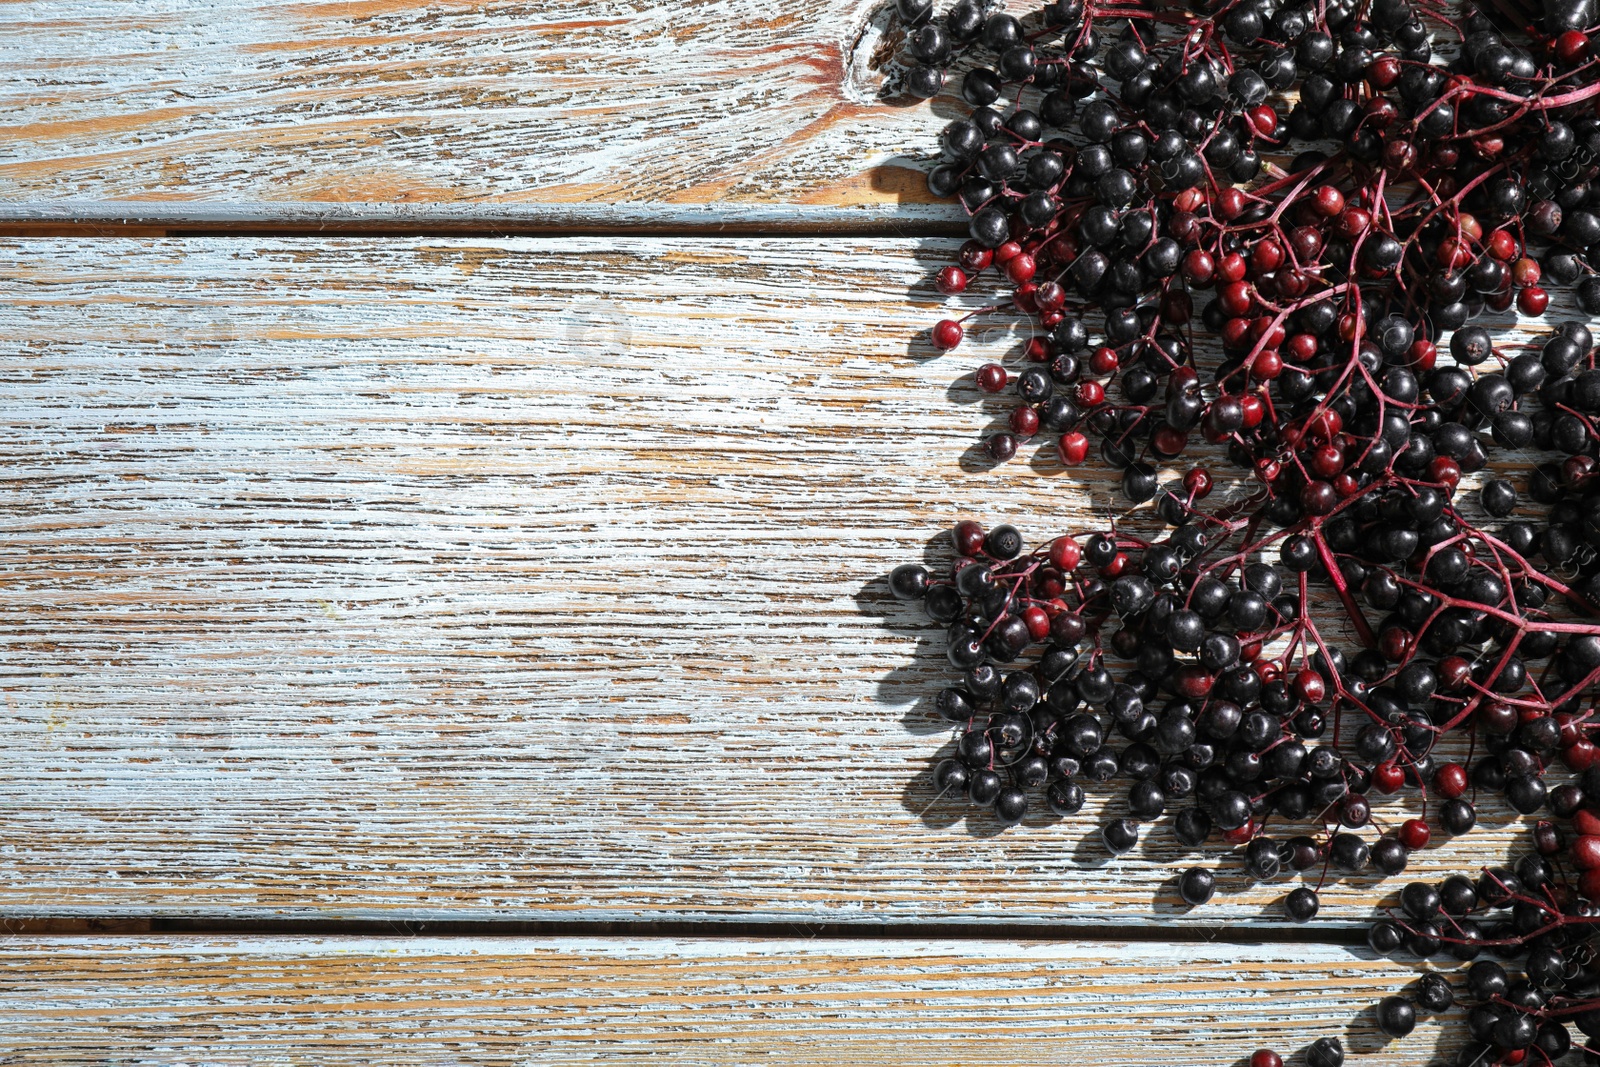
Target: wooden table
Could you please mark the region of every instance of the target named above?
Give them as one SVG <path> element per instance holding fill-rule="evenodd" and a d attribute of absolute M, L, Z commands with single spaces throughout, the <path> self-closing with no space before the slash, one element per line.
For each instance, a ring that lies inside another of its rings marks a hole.
<path fill-rule="evenodd" d="M 0 31 L 0 202 L 5 400 L 1 405 L 0 774 L 8 800 L 0 867 L 0 1061 L 11 1063 L 985 1063 L 1234 1064 L 1252 1049 L 1340 1034 L 1367 1065 L 1413 1063 L 1459 1040 L 1460 1020 L 1384 1045 L 1362 1009 L 1418 973 L 1353 946 L 1386 886 L 1364 877 L 1331 885 L 1313 927 L 1283 926 L 1280 884 L 1254 887 L 1215 848 L 1197 860 L 1161 829 L 1133 854 L 1109 861 L 1093 838 L 1112 801 L 1009 831 L 934 798 L 927 777 L 948 736 L 925 704 L 944 673 L 938 631 L 887 596 L 882 576 L 964 515 L 1044 533 L 1114 506 L 1105 474 L 1034 458 L 987 472 L 966 451 L 988 419 L 969 370 L 1017 341 L 1002 325 L 938 360 L 922 339 L 940 304 L 929 276 L 954 250 L 962 219 L 925 195 L 919 162 L 953 108 L 879 101 L 894 32 L 877 5 L 852 0 L 482 3 L 15 0 Z M 1519 835 L 1513 815 L 1488 804 L 1480 832 L 1417 855 L 1412 869 L 1429 878 L 1504 859 Z M 1195 861 L 1220 867 L 1222 892 L 1210 907 L 1182 909 L 1172 876 Z"/>

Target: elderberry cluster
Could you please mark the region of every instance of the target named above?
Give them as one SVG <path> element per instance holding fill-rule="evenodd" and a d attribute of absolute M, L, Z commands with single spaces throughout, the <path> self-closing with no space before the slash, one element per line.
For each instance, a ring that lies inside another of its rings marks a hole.
<path fill-rule="evenodd" d="M 927 98 L 958 88 L 968 113 L 944 128 L 928 188 L 966 209 L 971 237 L 935 280 L 946 296 L 993 290 L 988 306 L 933 326 L 934 346 L 958 351 L 973 316 L 1012 317 L 1029 327 L 1014 359 L 976 367 L 977 387 L 1008 402 L 1004 427 L 984 443 L 997 462 L 1039 437 L 1069 467 L 1098 454 L 1140 512 L 1120 525 L 1066 531 L 1031 549 L 1013 526 L 956 525 L 950 565 L 898 567 L 890 587 L 945 627 L 953 680 L 933 701 L 953 730 L 953 751 L 933 771 L 942 799 L 971 803 L 1014 825 L 1042 806 L 1070 817 L 1100 783 L 1125 790 L 1128 814 L 1100 826 L 1106 847 L 1120 854 L 1161 818 L 1191 850 L 1221 838 L 1256 881 L 1309 872 L 1282 902 L 1292 921 L 1310 921 L 1328 872 L 1399 874 L 1433 835 L 1470 832 L 1482 792 L 1501 793 L 1519 813 L 1540 816 L 1533 854 L 1480 877 L 1410 884 L 1370 938 L 1375 951 L 1474 962 L 1463 988 L 1437 973 L 1376 1006 L 1379 1027 L 1395 1036 L 1465 1000 L 1472 1041 L 1460 1064 L 1514 1065 L 1573 1052 L 1600 1063 L 1570 1032 L 1600 1035 L 1600 782 L 1600 366 L 1589 326 L 1570 321 L 1527 343 L 1494 331 L 1494 314 L 1544 315 L 1558 286 L 1588 315 L 1600 314 L 1600 13 L 1593 0 L 1486 0 L 1480 10 L 1423 0 L 1057 0 L 1023 18 L 964 0 L 938 15 L 929 0 L 897 0 L 911 92 Z M 1424 795 L 1416 817 L 1377 831 L 1371 802 L 1408 788 Z M 1181 899 L 1199 907 L 1215 893 L 1215 874 L 1197 865 L 1177 879 Z M 1331 1037 L 1306 1050 L 1313 1067 L 1341 1067 L 1345 1050 Z M 1199 436 L 1208 453 L 1175 482 L 1162 474 Z M 1440 738 L 1468 734 L 1467 761 L 1436 757 Z M 1583 779 L 1567 785 L 1546 776 L 1563 763 Z M 1282 1067 L 1276 1052 L 1258 1050 L 1251 1067 Z"/>
<path fill-rule="evenodd" d="M 1459 1067 L 1493 1064 L 1550 1063 L 1574 1051 L 1584 1064 L 1600 1063 L 1600 1053 L 1587 1043 L 1600 1037 L 1600 895 L 1600 766 L 1592 766 L 1575 782 L 1553 789 L 1550 807 L 1557 820 L 1540 820 L 1531 831 L 1533 849 L 1508 867 L 1484 868 L 1475 878 L 1456 874 L 1436 884 L 1415 881 L 1402 888 L 1396 906 L 1369 928 L 1367 941 L 1376 953 L 1471 962 L 1459 982 L 1437 972 L 1425 974 L 1411 991 L 1383 998 L 1375 1007 L 1376 1023 L 1388 1036 L 1403 1037 L 1414 1029 L 1419 1013 L 1438 1014 L 1462 1008 L 1469 1040 L 1456 1057 Z"/>
<path fill-rule="evenodd" d="M 1600 314 L 1600 194 L 1600 129 L 1589 37 L 1592 0 L 1557 0 L 1537 18 L 1544 32 L 1519 45 L 1476 10 L 1452 22 L 1434 8 L 1402 0 L 1306 5 L 1258 0 L 1197 0 L 1195 8 L 1060 0 L 1025 20 L 962 0 L 937 19 L 928 0 L 900 0 L 913 92 L 939 93 L 953 64 L 971 114 L 946 126 L 928 185 L 936 196 L 958 198 L 970 215 L 972 239 L 937 279 L 943 293 L 964 293 L 993 267 L 1005 300 L 973 314 L 1022 313 L 1036 325 L 1023 372 L 988 363 L 976 371 L 980 389 L 1016 396 L 1006 429 L 986 441 L 991 456 L 1002 461 L 1041 431 L 1054 435 L 1062 462 L 1082 462 L 1092 434 L 1108 441 L 1101 453 L 1120 467 L 1180 454 L 1196 429 L 1214 442 L 1259 424 L 1271 391 L 1305 396 L 1323 373 L 1345 374 L 1357 353 L 1420 375 L 1433 370 L 1445 338 L 1488 310 L 1543 314 L 1550 298 L 1540 282 L 1575 283 L 1585 310 Z M 1225 358 L 1210 376 L 1226 405 L 1214 412 L 1170 400 L 1172 373 L 1195 366 L 1194 326 L 1219 333 Z M 935 346 L 956 349 L 965 329 L 948 318 L 933 328 Z M 1462 364 L 1487 348 L 1468 339 L 1449 343 Z M 1451 38 L 1449 62 L 1433 48 L 1440 31 Z M 1130 490 L 1150 488 L 1141 470 L 1129 478 Z"/>
<path fill-rule="evenodd" d="M 1570 322 L 1518 355 L 1486 345 L 1477 362 L 1435 370 L 1422 390 L 1408 368 L 1375 366 L 1378 387 L 1316 394 L 1260 423 L 1281 445 L 1265 483 L 1242 500 L 1211 508 L 1212 477 L 1194 467 L 1152 508 L 1167 532 L 1147 541 L 1120 529 L 1063 535 L 1031 553 L 1016 528 L 960 523 L 952 533 L 955 558 L 945 575 L 911 563 L 894 570 L 890 588 L 948 628 L 947 658 L 962 676 L 933 701 L 940 715 L 959 726 L 955 755 L 938 765 L 935 782 L 1012 823 L 1021 822 L 1038 790 L 1057 816 L 1081 809 L 1087 784 L 1126 780 L 1129 816 L 1101 828 L 1113 853 L 1133 847 L 1141 825 L 1172 811 L 1177 839 L 1197 848 L 1215 833 L 1241 849 L 1246 870 L 1259 880 L 1319 866 L 1396 875 L 1433 831 L 1419 818 L 1368 841 L 1371 799 L 1410 786 L 1437 796 L 1435 824 L 1450 836 L 1467 833 L 1477 822 L 1468 787 L 1503 793 L 1515 810 L 1532 815 L 1555 803 L 1543 774 L 1558 758 L 1577 771 L 1593 764 L 1600 688 L 1600 624 L 1593 621 L 1600 584 L 1600 434 L 1562 431 L 1571 418 L 1590 426 L 1571 393 L 1600 389 L 1593 338 L 1585 326 Z M 1559 457 L 1530 470 L 1527 495 L 1549 508 L 1542 519 L 1511 516 L 1522 500 L 1511 479 L 1486 478 L 1472 503 L 1457 494 L 1464 473 L 1478 472 L 1507 437 L 1552 450 Z M 1470 731 L 1480 756 L 1471 770 L 1433 757 L 1438 738 L 1452 730 Z M 1346 655 L 1343 634 L 1312 611 L 1329 589 L 1363 647 Z M 1179 893 L 1192 905 L 1210 899 L 1214 876 L 1198 867 L 1180 878 Z M 1289 916 L 1303 922 L 1317 911 L 1315 889 L 1301 887 L 1284 899 Z"/>

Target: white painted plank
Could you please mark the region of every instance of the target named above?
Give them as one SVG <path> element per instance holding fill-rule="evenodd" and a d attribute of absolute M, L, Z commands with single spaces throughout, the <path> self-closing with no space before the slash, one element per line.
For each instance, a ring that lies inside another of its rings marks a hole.
<path fill-rule="evenodd" d="M 1459 1012 L 1422 1023 L 1410 1037 L 1385 1044 L 1362 1010 L 1416 978 L 1406 966 L 1327 946 L 1251 946 L 902 941 L 674 941 L 670 940 L 70 938 L 17 937 L 0 942 L 0 1051 L 9 1063 L 90 1062 L 244 1064 L 268 1063 L 511 1064 L 669 1060 L 674 1063 L 1017 1064 L 1071 1058 L 1116 1067 L 1236 1064 L 1257 1047 L 1276 1047 L 1285 1057 L 1319 1037 L 1337 1036 L 1365 1067 L 1415 1063 L 1454 1048 L 1465 1028 Z"/>
<path fill-rule="evenodd" d="M 880 101 L 896 40 L 887 6 L 868 0 L 817 0 L 780 9 L 754 0 L 702 0 L 664 5 L 625 0 L 555 0 L 540 5 L 382 0 L 354 3 L 175 0 L 138 4 L 28 0 L 7 5 L 0 46 L 0 219 L 148 219 L 181 224 L 312 224 L 351 219 L 416 226 L 447 225 L 450 215 L 491 226 L 560 225 L 619 213 L 660 225 L 695 225 L 703 215 L 761 215 L 765 207 L 814 211 L 820 225 L 865 225 L 891 220 L 959 220 L 959 208 L 930 204 L 921 173 L 904 155 L 926 153 L 944 120 L 927 107 Z"/>
<path fill-rule="evenodd" d="M 1067 472 L 1045 457 L 990 473 L 963 471 L 961 455 L 986 417 L 969 372 L 1016 345 L 1001 321 L 956 354 L 933 360 L 909 339 L 938 315 L 927 280 L 954 242 L 640 239 L 326 241 L 194 239 L 0 242 L 0 369 L 7 398 L 0 405 L 0 787 L 10 800 L 0 859 L 0 914 L 888 920 L 1252 923 L 1275 915 L 1284 885 L 1251 888 L 1229 863 L 1216 903 L 1191 915 L 1178 907 L 1169 879 L 1192 859 L 1161 829 L 1131 855 L 1109 862 L 1095 841 L 1100 804 L 1065 822 L 1037 814 L 1011 832 L 931 796 L 926 775 L 949 734 L 923 703 L 946 678 L 940 633 L 885 597 L 880 577 L 960 516 L 1016 521 L 1032 535 L 1096 521 L 1117 505 L 1103 468 Z M 1515 826 L 1490 805 L 1478 833 L 1415 856 L 1416 869 L 1437 875 L 1505 857 Z M 1325 890 L 1327 922 L 1370 915 L 1376 884 L 1362 877 Z"/>

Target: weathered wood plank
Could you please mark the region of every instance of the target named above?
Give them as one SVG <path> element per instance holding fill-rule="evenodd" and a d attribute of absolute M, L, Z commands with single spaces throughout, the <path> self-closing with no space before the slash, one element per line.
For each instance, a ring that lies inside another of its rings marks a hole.
<path fill-rule="evenodd" d="M 1325 946 L 1251 946 L 891 941 L 667 941 L 476 939 L 8 939 L 0 943 L 0 1052 L 8 1063 L 82 1062 L 347 1063 L 496 1064 L 670 1059 L 675 1063 L 1039 1063 L 1069 1049 L 1074 1058 L 1121 1067 L 1167 1064 L 1232 1065 L 1263 1045 L 1287 1054 L 1322 1036 L 1337 1036 L 1373 1067 L 1422 1061 L 1459 1042 L 1460 1016 L 1423 1022 L 1409 1038 L 1385 1044 L 1362 1009 L 1414 979 L 1412 968 Z"/>
<path fill-rule="evenodd" d="M 0 242 L 0 635 L 0 777 L 9 816 L 0 855 L 0 915 L 911 919 L 1248 924 L 1277 916 L 1283 885 L 1252 888 L 1230 863 L 1214 905 L 1186 914 L 1169 880 L 1189 858 L 1164 829 L 1123 859 L 1108 862 L 1095 839 L 1103 802 L 1064 823 L 1038 813 L 1010 833 L 931 794 L 927 771 L 950 737 L 924 703 L 947 676 L 940 633 L 885 595 L 881 576 L 961 515 L 1053 534 L 1118 508 L 1103 469 L 1066 472 L 1047 456 L 987 474 L 962 469 L 983 412 L 970 369 L 1017 346 L 1002 321 L 940 360 L 908 340 L 937 315 L 927 278 L 953 241 L 364 240 L 192 240 Z M 1413 868 L 1437 875 L 1504 858 L 1516 825 L 1490 804 L 1479 832 L 1418 854 Z M 1325 890 L 1329 921 L 1370 915 L 1375 883 L 1363 877 Z"/>
<path fill-rule="evenodd" d="M 877 0 L 816 0 L 779 9 L 751 0 L 702 0 L 665 6 L 635 2 L 463 3 L 180 2 L 139 5 L 28 0 L 8 5 L 0 50 L 0 220 L 80 218 L 152 220 L 158 224 L 313 224 L 357 221 L 416 226 L 560 227 L 594 222 L 694 225 L 729 214 L 742 225 L 865 225 L 891 220 L 954 220 L 959 209 L 930 203 L 921 172 L 903 154 L 927 150 L 943 120 L 927 107 L 879 100 L 899 32 Z"/>

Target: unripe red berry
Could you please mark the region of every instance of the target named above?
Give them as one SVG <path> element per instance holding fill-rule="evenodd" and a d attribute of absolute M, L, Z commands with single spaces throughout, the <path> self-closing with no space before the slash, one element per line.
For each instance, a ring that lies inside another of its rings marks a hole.
<path fill-rule="evenodd" d="M 1460 482 L 1462 471 L 1457 461 L 1447 456 L 1436 456 L 1429 464 L 1425 480 L 1445 487 L 1447 495 L 1452 494 Z"/>
<path fill-rule="evenodd" d="M 1253 299 L 1250 286 L 1242 281 L 1232 281 L 1222 286 L 1219 291 L 1219 297 L 1223 310 L 1233 316 L 1242 316 L 1248 313 L 1251 308 Z"/>
<path fill-rule="evenodd" d="M 1324 478 L 1332 478 L 1336 476 L 1344 469 L 1344 457 L 1341 449 L 1330 444 L 1321 446 L 1314 450 L 1311 456 L 1310 465 L 1313 471 Z"/>
<path fill-rule="evenodd" d="M 1020 253 L 1005 262 L 1005 272 L 1012 282 L 1020 284 L 1026 282 L 1033 277 L 1036 272 L 1036 262 L 1033 256 L 1025 252 Z"/>
<path fill-rule="evenodd" d="M 1012 302 L 1014 307 L 1025 314 L 1032 315 L 1039 311 L 1036 301 L 1038 286 L 1023 279 L 1023 283 L 1018 285 L 1012 296 Z M 1006 268 L 1008 273 L 1013 265 L 1021 260 L 1024 256 L 1017 256 L 1007 263 Z"/>
<path fill-rule="evenodd" d="M 1311 202 L 1316 213 L 1326 218 L 1332 218 L 1339 215 L 1346 208 L 1346 199 L 1340 190 L 1333 186 L 1325 184 L 1317 187 L 1313 192 Z"/>
<path fill-rule="evenodd" d="M 1433 779 L 1433 786 L 1444 799 L 1455 799 L 1465 794 L 1469 782 L 1467 772 L 1461 764 L 1453 762 L 1442 763 L 1436 770 Z"/>
<path fill-rule="evenodd" d="M 1379 650 L 1384 657 L 1391 662 L 1398 663 L 1406 659 L 1414 643 L 1414 634 L 1400 626 L 1391 626 L 1384 629 L 1380 637 Z"/>
<path fill-rule="evenodd" d="M 1037 413 L 1031 406 L 1021 405 L 1012 410 L 1008 422 L 1010 430 L 1019 437 L 1031 437 L 1039 430 L 1039 418 Z"/>
<path fill-rule="evenodd" d="M 1371 777 L 1371 787 L 1380 794 L 1390 795 L 1398 791 L 1404 783 L 1404 770 L 1393 760 L 1385 760 L 1377 765 L 1374 769 Z"/>
<path fill-rule="evenodd" d="M 1295 691 L 1300 698 L 1308 703 L 1315 704 L 1321 703 L 1326 695 L 1326 685 L 1321 675 L 1317 672 L 1309 668 L 1304 668 L 1296 674 L 1293 685 Z"/>
<path fill-rule="evenodd" d="M 1213 676 L 1201 666 L 1187 665 L 1179 668 L 1176 675 L 1175 686 L 1179 694 L 1190 700 L 1199 700 L 1209 696 L 1214 682 Z"/>
<path fill-rule="evenodd" d="M 1176 457 L 1184 451 L 1188 441 L 1188 434 L 1169 425 L 1163 424 L 1156 429 L 1152 437 L 1152 445 L 1157 453 L 1166 458 Z"/>
<path fill-rule="evenodd" d="M 1343 419 L 1337 410 L 1327 406 L 1307 419 L 1306 425 L 1306 432 L 1323 441 L 1331 441 L 1343 430 Z"/>
<path fill-rule="evenodd" d="M 1318 340 L 1314 335 L 1306 333 L 1297 333 L 1287 338 L 1281 350 L 1284 356 L 1295 363 L 1305 363 L 1315 356 L 1319 346 Z"/>
<path fill-rule="evenodd" d="M 1277 352 L 1270 349 L 1259 353 L 1250 361 L 1250 375 L 1253 380 L 1265 382 L 1275 380 L 1282 372 L 1282 359 Z"/>
<path fill-rule="evenodd" d="M 1198 239 L 1203 228 L 1198 216 L 1189 211 L 1176 209 L 1167 224 L 1167 230 L 1169 235 L 1183 244 L 1191 244 Z"/>
<path fill-rule="evenodd" d="M 1566 66 L 1575 66 L 1588 56 L 1590 49 L 1589 40 L 1585 34 L 1576 30 L 1569 30 L 1558 36 L 1554 43 L 1553 50 L 1559 62 Z"/>
<path fill-rule="evenodd" d="M 1440 659 L 1435 666 L 1439 687 L 1448 692 L 1458 692 L 1464 689 L 1471 678 L 1472 670 L 1471 663 L 1463 657 L 1456 655 L 1449 655 Z"/>
<path fill-rule="evenodd" d="M 1337 495 L 1328 481 L 1313 480 L 1307 482 L 1301 489 L 1301 506 L 1309 515 L 1322 516 L 1329 514 L 1337 504 Z"/>
<path fill-rule="evenodd" d="M 974 520 L 963 520 L 954 527 L 953 534 L 956 550 L 960 556 L 975 557 L 982 548 L 986 535 L 984 528 Z"/>
<path fill-rule="evenodd" d="M 1051 546 L 1050 553 L 1050 560 L 1053 565 L 1067 572 L 1075 570 L 1081 560 L 1081 549 L 1077 541 L 1069 536 L 1062 536 L 1055 539 Z"/>
<path fill-rule="evenodd" d="M 1411 170 L 1416 164 L 1419 157 L 1416 147 L 1409 141 L 1401 139 L 1388 141 L 1385 145 L 1383 158 L 1385 166 L 1396 173 Z"/>
<path fill-rule="evenodd" d="M 1285 257 L 1283 246 L 1277 241 L 1269 238 L 1259 241 L 1252 250 L 1250 258 L 1252 268 L 1259 273 L 1268 273 L 1276 270 L 1283 264 Z"/>
<path fill-rule="evenodd" d="M 1404 822 L 1397 833 L 1398 838 L 1403 846 L 1410 851 L 1415 851 L 1426 847 L 1431 837 L 1431 833 L 1427 824 L 1422 819 L 1411 819 Z"/>
<path fill-rule="evenodd" d="M 1537 286 L 1530 286 L 1520 290 L 1517 300 L 1519 311 L 1528 316 L 1538 316 L 1543 314 L 1549 305 L 1549 297 L 1547 291 Z"/>
<path fill-rule="evenodd" d="M 1260 315 L 1251 320 L 1251 336 L 1257 341 L 1262 342 L 1262 347 L 1276 350 L 1281 347 L 1286 338 L 1286 331 L 1282 324 L 1269 315 Z"/>
<path fill-rule="evenodd" d="M 1017 441 L 1015 436 L 1007 431 L 990 436 L 985 442 L 985 450 L 990 457 L 997 462 L 1006 462 L 1014 456 L 1017 448 Z"/>
<path fill-rule="evenodd" d="M 1047 613 L 1041 608 L 1037 606 L 1031 606 L 1024 610 L 1022 617 L 1028 629 L 1031 638 L 1036 642 L 1043 641 L 1050 635 L 1050 619 Z"/>
<path fill-rule="evenodd" d="M 1355 207 L 1346 207 L 1338 214 L 1336 225 L 1339 232 L 1347 238 L 1355 238 L 1366 232 L 1371 225 L 1372 217 L 1370 213 L 1363 208 Z"/>
<path fill-rule="evenodd" d="M 1241 396 L 1241 404 L 1244 414 L 1244 428 L 1252 429 L 1260 425 L 1265 416 L 1266 406 L 1258 394 L 1251 392 Z"/>
<path fill-rule="evenodd" d="M 1216 267 L 1214 258 L 1205 250 L 1196 248 L 1188 252 L 1182 264 L 1183 277 L 1191 284 L 1202 287 L 1209 285 L 1214 279 Z"/>
<path fill-rule="evenodd" d="M 1066 291 L 1058 282 L 1048 281 L 1039 286 L 1035 294 L 1035 303 L 1041 312 L 1047 312 L 1059 310 L 1064 306 L 1066 299 Z"/>
<path fill-rule="evenodd" d="M 1392 88 L 1399 80 L 1402 72 L 1399 60 L 1392 55 L 1380 55 L 1368 65 L 1367 74 L 1368 80 L 1373 87 L 1382 90 Z"/>
<path fill-rule="evenodd" d="M 1225 345 L 1234 349 L 1245 347 L 1250 343 L 1250 321 L 1242 316 L 1228 319 L 1224 324 L 1222 334 Z"/>
<path fill-rule="evenodd" d="M 1518 252 L 1517 241 L 1511 233 L 1503 229 L 1497 229 L 1490 234 L 1486 246 L 1486 250 L 1490 256 L 1503 262 L 1509 262 L 1517 256 Z"/>
<path fill-rule="evenodd" d="M 959 252 L 958 256 L 961 265 L 969 276 L 980 272 L 992 264 L 994 255 L 992 250 L 973 240 L 965 242 Z"/>
<path fill-rule="evenodd" d="M 947 351 L 956 348 L 964 337 L 964 330 L 960 323 L 954 320 L 946 319 L 937 323 L 932 332 L 932 341 L 935 347 Z"/>
<path fill-rule="evenodd" d="M 1073 466 L 1083 462 L 1087 455 L 1089 442 L 1087 436 L 1080 432 L 1074 431 L 1063 434 L 1058 443 L 1058 454 L 1064 465 Z"/>
<path fill-rule="evenodd" d="M 984 392 L 993 394 L 998 393 L 1005 389 L 1009 381 L 1009 375 L 1003 366 L 997 363 L 988 363 L 981 366 L 976 373 L 977 386 Z"/>
<path fill-rule="evenodd" d="M 1440 242 L 1436 255 L 1439 265 L 1448 269 L 1457 269 L 1465 267 L 1473 262 L 1473 254 L 1465 241 L 1452 237 L 1448 237 Z"/>
<path fill-rule="evenodd" d="M 947 266 L 940 271 L 936 280 L 936 286 L 941 293 L 947 295 L 955 295 L 964 292 L 968 283 L 968 278 L 965 272 L 958 266 Z"/>
<path fill-rule="evenodd" d="M 1247 122 L 1255 133 L 1259 136 L 1271 138 L 1276 131 L 1278 124 L 1278 117 L 1276 111 L 1268 105 L 1262 104 L 1246 109 L 1245 116 Z"/>
<path fill-rule="evenodd" d="M 1436 364 L 1437 358 L 1437 348 L 1434 343 L 1428 340 L 1419 338 L 1414 340 L 1407 352 L 1406 359 L 1408 366 L 1420 371 L 1432 370 Z"/>

